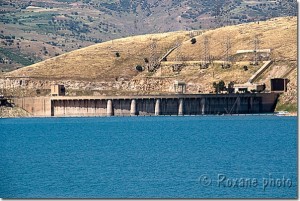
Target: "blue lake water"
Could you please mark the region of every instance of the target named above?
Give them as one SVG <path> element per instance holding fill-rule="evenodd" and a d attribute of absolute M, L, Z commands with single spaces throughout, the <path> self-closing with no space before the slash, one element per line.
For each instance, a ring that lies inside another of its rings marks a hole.
<path fill-rule="evenodd" d="M 297 117 L 255 116 L 201 116 L 199 117 L 123 117 L 101 118 L 39 118 L 17 119 L 0 119 L 0 197 L 5 198 L 297 198 Z"/>

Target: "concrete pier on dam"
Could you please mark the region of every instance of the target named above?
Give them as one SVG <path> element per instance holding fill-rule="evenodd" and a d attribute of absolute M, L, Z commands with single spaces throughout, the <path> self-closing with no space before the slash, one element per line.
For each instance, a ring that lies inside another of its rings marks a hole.
<path fill-rule="evenodd" d="M 34 97 L 14 98 L 13 100 L 15 104 L 35 116 L 44 117 L 67 117 L 90 116 L 149 116 L 172 115 L 201 115 L 234 114 L 247 114 L 270 113 L 274 112 L 279 94 L 273 93 L 246 93 L 244 94 L 190 94 L 143 96 L 63 96 L 41 97 Z"/>

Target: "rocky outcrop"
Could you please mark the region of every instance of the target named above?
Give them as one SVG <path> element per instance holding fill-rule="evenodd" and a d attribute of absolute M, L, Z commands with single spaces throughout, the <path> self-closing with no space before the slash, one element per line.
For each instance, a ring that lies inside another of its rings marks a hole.
<path fill-rule="evenodd" d="M 4 118 L 17 117 L 30 117 L 31 115 L 29 113 L 22 109 L 18 107 L 0 107 L 0 118 Z"/>
<path fill-rule="evenodd" d="M 65 86 L 67 90 L 67 92 L 72 93 L 71 91 L 94 91 L 103 94 L 94 94 L 97 95 L 105 95 L 111 91 L 118 92 L 118 91 L 123 92 L 133 93 L 140 94 L 145 94 L 174 93 L 174 82 L 176 78 L 145 77 L 144 77 L 140 78 L 135 78 L 131 80 L 120 80 L 112 82 L 97 82 L 85 81 L 63 80 L 44 80 L 32 78 L 8 78 L 0 79 L 0 88 L 6 89 L 7 93 L 11 93 L 11 95 L 18 96 L 32 96 L 34 91 L 39 90 L 48 90 L 48 94 L 50 91 L 51 85 L 57 84 L 61 84 Z M 187 93 L 198 93 L 201 86 L 196 83 L 191 82 L 187 84 Z M 29 92 L 27 94 L 21 93 L 22 89 Z M 68 94 L 71 95 L 77 95 L 75 94 Z"/>

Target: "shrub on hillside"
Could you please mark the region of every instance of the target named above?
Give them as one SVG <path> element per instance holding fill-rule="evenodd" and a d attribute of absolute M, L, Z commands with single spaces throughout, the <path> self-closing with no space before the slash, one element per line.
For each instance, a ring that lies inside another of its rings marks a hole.
<path fill-rule="evenodd" d="M 191 40 L 191 44 L 195 44 L 197 42 L 196 38 L 192 38 Z"/>

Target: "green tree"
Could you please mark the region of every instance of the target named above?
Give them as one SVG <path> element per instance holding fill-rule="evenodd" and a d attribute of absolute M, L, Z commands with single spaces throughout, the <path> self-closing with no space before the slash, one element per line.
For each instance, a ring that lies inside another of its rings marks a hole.
<path fill-rule="evenodd" d="M 226 88 L 225 83 L 222 79 L 219 83 L 213 82 L 213 88 L 215 89 L 215 93 L 217 93 L 217 94 L 221 92 L 222 91 L 226 90 Z"/>

